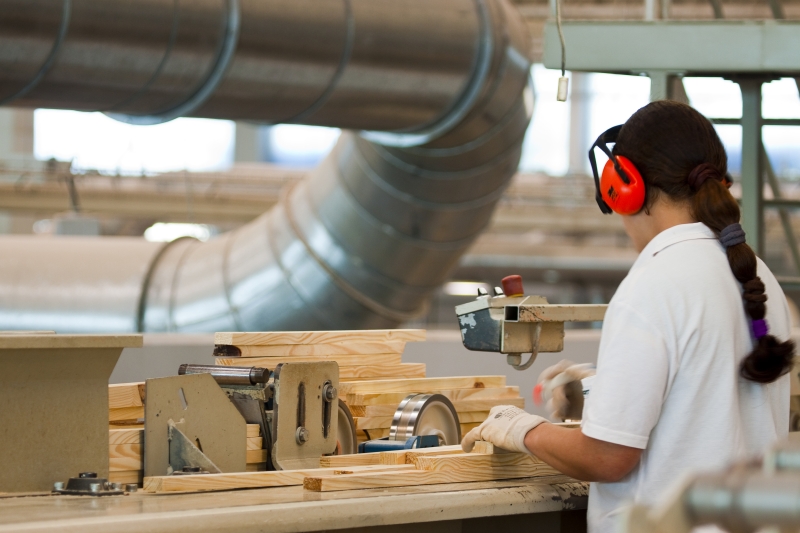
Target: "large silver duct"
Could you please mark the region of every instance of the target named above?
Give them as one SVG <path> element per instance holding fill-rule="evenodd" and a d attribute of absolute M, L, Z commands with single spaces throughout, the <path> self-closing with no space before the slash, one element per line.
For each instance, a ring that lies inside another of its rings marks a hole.
<path fill-rule="evenodd" d="M 360 131 L 343 134 L 332 153 L 270 211 L 245 226 L 204 243 L 186 239 L 163 245 L 123 238 L 0 238 L 0 329 L 53 329 L 63 332 L 182 331 L 330 329 L 392 327 L 420 313 L 426 301 L 488 221 L 503 190 L 516 169 L 531 110 L 529 38 L 521 15 L 505 0 L 0 0 L 0 104 L 103 111 L 119 119 L 144 125 L 186 116 L 325 125 Z"/>

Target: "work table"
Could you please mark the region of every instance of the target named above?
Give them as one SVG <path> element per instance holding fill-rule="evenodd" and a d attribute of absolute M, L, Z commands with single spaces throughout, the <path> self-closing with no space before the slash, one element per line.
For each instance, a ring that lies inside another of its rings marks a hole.
<path fill-rule="evenodd" d="M 38 532 L 51 531 L 85 533 L 91 531 L 122 533 L 205 531 L 240 533 L 250 532 L 289 533 L 332 530 L 395 531 L 404 524 L 414 524 L 415 533 L 476 531 L 487 523 L 481 518 L 494 516 L 491 523 L 498 532 L 516 524 L 537 525 L 537 532 L 582 531 L 585 527 L 585 513 L 588 497 L 588 485 L 564 476 L 553 476 L 542 478 L 359 490 L 325 493 L 309 492 L 298 486 L 236 491 L 159 495 L 135 493 L 124 496 L 98 497 L 70 496 L 10 497 L 0 498 L 0 533 L 14 531 Z"/>

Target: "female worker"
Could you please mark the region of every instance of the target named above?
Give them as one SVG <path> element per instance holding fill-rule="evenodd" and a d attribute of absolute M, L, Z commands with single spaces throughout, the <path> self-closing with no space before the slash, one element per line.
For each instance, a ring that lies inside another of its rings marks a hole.
<path fill-rule="evenodd" d="M 659 100 L 640 109 L 623 125 L 605 132 L 595 145 L 612 156 L 599 180 L 593 160 L 599 207 L 622 214 L 624 227 L 640 254 L 610 302 L 603 326 L 596 374 L 584 407 L 580 430 L 543 423 L 547 420 L 507 405 L 494 408 L 486 422 L 466 434 L 462 446 L 468 450 L 476 440 L 487 440 L 502 448 L 531 453 L 570 476 L 591 482 L 588 515 L 590 532 L 611 532 L 620 509 L 628 503 L 654 504 L 684 472 L 721 468 L 734 460 L 763 453 L 777 440 L 787 438 L 789 414 L 789 371 L 793 361 L 788 304 L 774 276 L 746 243 L 739 221 L 740 209 L 728 190 L 727 155 L 711 123 L 689 105 Z M 613 155 L 604 144 L 614 142 Z"/>

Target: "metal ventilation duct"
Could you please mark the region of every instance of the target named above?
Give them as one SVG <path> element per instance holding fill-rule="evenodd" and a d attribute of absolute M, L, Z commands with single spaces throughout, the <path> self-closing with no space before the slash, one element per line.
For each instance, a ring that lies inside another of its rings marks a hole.
<path fill-rule="evenodd" d="M 489 220 L 499 198 L 518 165 L 523 137 L 531 114 L 529 38 L 523 20 L 507 0 L 37 0 L 0 0 L 0 102 L 6 105 L 103 111 L 129 123 L 151 124 L 186 116 L 325 125 L 360 131 L 344 133 L 330 155 L 270 211 L 245 226 L 204 243 L 186 239 L 164 245 L 126 238 L 0 238 L 0 329 L 53 329 L 63 332 L 186 331 L 390 328 L 420 313 L 427 300 Z"/>

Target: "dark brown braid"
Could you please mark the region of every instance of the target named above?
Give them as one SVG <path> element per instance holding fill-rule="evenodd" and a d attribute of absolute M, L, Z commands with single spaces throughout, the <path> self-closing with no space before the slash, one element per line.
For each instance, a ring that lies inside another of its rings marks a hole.
<path fill-rule="evenodd" d="M 728 190 L 731 181 L 727 171 L 727 155 L 713 125 L 697 111 L 687 105 L 671 101 L 656 101 L 640 109 L 626 122 L 619 135 L 614 153 L 628 158 L 637 166 L 647 186 L 645 210 L 663 193 L 673 200 L 690 202 L 695 219 L 711 228 L 718 236 L 726 227 L 739 223 L 740 211 L 738 204 Z M 772 335 L 767 334 L 757 338 L 753 351 L 742 362 L 740 372 L 745 379 L 761 383 L 771 383 L 792 369 L 795 345 L 792 341 L 781 342 Z M 735 278 L 742 284 L 745 310 L 751 321 L 763 320 L 766 314 L 766 301 L 765 286 L 757 274 L 756 255 L 746 243 L 742 242 L 726 248 L 728 261 Z"/>

